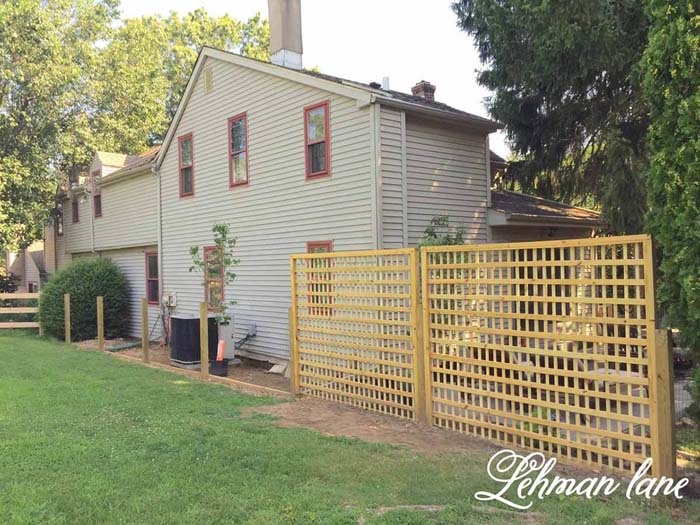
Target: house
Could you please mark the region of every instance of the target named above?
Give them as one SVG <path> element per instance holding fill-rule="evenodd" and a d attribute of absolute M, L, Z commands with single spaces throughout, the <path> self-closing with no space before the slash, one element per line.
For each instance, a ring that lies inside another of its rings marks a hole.
<path fill-rule="evenodd" d="M 37 241 L 19 252 L 6 252 L 4 259 L 7 273 L 17 277 L 17 292 L 23 292 L 36 293 L 40 291 L 43 283 L 47 277 L 44 258 L 44 241 Z"/>
<path fill-rule="evenodd" d="M 291 304 L 289 255 L 309 251 L 339 251 L 416 246 L 434 215 L 448 215 L 452 224 L 464 226 L 468 242 L 489 242 L 498 228 L 507 230 L 514 218 L 499 207 L 500 196 L 491 191 L 491 169 L 500 166 L 489 150 L 489 134 L 500 127 L 494 122 L 436 101 L 434 85 L 421 80 L 408 95 L 377 83 L 365 84 L 302 69 L 301 23 L 299 1 L 270 0 L 271 59 L 268 63 L 207 47 L 200 52 L 182 99 L 159 151 L 135 159 L 125 156 L 119 168 L 106 174 L 107 158 L 98 154 L 90 169 L 92 182 L 82 185 L 63 201 L 70 210 L 62 238 L 56 237 L 56 257 L 63 246 L 63 259 L 103 255 L 128 268 L 134 301 L 134 327 L 138 327 L 137 302 L 150 286 L 175 299 L 174 313 L 197 314 L 202 300 L 214 304 L 235 299 L 233 337 L 240 340 L 253 326 L 256 334 L 238 353 L 279 363 L 289 359 L 288 308 Z M 227 223 L 237 239 L 236 255 L 241 263 L 232 270 L 238 275 L 232 286 L 223 286 L 219 274 L 203 276 L 189 271 L 192 261 L 189 249 L 196 246 L 206 261 L 213 243 L 212 225 Z M 157 250 L 159 268 L 148 276 L 144 272 L 144 257 Z M 534 235 L 549 235 L 548 222 L 543 219 Z M 508 216 L 492 227 L 501 212 Z"/>
<path fill-rule="evenodd" d="M 141 299 L 147 296 L 149 303 L 149 331 L 155 337 L 161 334 L 158 280 L 158 223 L 157 180 L 150 168 L 159 148 L 155 147 L 138 155 L 131 156 L 106 152 L 97 152 L 86 174 L 69 189 L 59 194 L 59 212 L 56 227 L 46 229 L 47 246 L 52 245 L 53 250 L 47 250 L 49 258 L 54 262 L 50 268 L 50 273 L 63 268 L 75 260 L 83 258 L 105 257 L 111 259 L 125 274 L 129 282 L 131 317 L 129 335 L 140 337 L 141 329 Z"/>

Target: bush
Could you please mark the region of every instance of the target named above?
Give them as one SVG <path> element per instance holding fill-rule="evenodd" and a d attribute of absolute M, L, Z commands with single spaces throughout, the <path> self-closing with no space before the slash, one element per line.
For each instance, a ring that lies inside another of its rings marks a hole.
<path fill-rule="evenodd" d="M 120 269 L 110 259 L 92 259 L 72 263 L 69 267 L 58 273 L 43 287 L 39 304 L 39 320 L 46 334 L 60 339 L 64 339 L 64 293 L 71 293 L 71 335 L 73 340 L 79 341 L 95 338 L 97 333 L 96 312 L 96 297 L 102 295 L 104 299 L 104 309 L 105 337 L 120 337 L 126 334 L 129 316 L 128 291 L 128 281 Z"/>

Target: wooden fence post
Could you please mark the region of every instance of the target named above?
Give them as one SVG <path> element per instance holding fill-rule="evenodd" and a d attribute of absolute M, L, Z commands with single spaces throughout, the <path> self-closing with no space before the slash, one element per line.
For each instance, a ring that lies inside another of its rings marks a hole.
<path fill-rule="evenodd" d="M 201 371 L 201 375 L 203 379 L 207 379 L 209 374 L 209 368 L 208 327 L 208 305 L 205 301 L 200 304 L 200 349 Z"/>
<path fill-rule="evenodd" d="M 290 384 L 291 392 L 297 396 L 300 392 L 299 386 L 298 365 L 298 356 L 296 350 L 296 334 L 294 316 L 294 306 L 290 306 L 288 312 L 289 339 L 290 343 Z"/>
<path fill-rule="evenodd" d="M 420 299 L 420 280 L 419 253 L 418 249 L 413 249 L 410 254 L 410 284 L 411 310 L 412 321 L 411 326 L 414 348 L 413 359 L 415 414 L 416 422 L 430 426 L 431 420 L 430 408 L 427 403 L 427 388 L 429 388 L 425 380 L 425 348 L 423 334 L 422 303 Z"/>
<path fill-rule="evenodd" d="M 97 330 L 98 350 L 104 351 L 104 325 L 103 302 L 103 296 L 97 296 L 96 300 L 97 312 Z"/>
<path fill-rule="evenodd" d="M 676 457 L 674 445 L 674 396 L 672 376 L 672 342 L 670 331 L 666 329 L 655 329 L 654 344 L 649 346 L 649 381 L 651 403 L 650 407 L 651 451 L 653 460 L 652 473 L 655 477 L 665 476 L 674 478 L 676 467 Z"/>
<path fill-rule="evenodd" d="M 297 342 L 297 289 L 296 262 L 293 256 L 290 259 L 290 272 L 292 301 L 289 311 L 289 328 L 291 368 L 291 390 L 294 395 L 298 395 L 301 393 L 300 382 L 300 375 L 301 371 L 300 360 Z"/>
<path fill-rule="evenodd" d="M 423 363 L 426 415 L 430 425 L 433 421 L 433 400 L 431 364 L 430 319 L 429 289 L 428 280 L 428 251 L 424 248 L 420 248 L 420 274 L 417 274 L 417 278 L 416 286 L 421 286 L 421 294 L 419 307 L 421 311 L 421 339 Z"/>
<path fill-rule="evenodd" d="M 141 332 L 142 346 L 143 360 L 146 364 L 150 361 L 149 352 L 148 323 L 148 303 L 147 298 L 142 298 L 141 311 Z"/>
<path fill-rule="evenodd" d="M 71 340 L 71 318 L 70 305 L 70 294 L 66 293 L 64 296 L 64 316 L 65 342 L 70 344 Z"/>

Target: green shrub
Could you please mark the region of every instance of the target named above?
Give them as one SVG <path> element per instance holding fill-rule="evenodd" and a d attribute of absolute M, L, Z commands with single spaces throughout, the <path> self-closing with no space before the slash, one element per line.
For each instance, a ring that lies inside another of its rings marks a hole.
<path fill-rule="evenodd" d="M 46 334 L 60 339 L 64 338 L 64 293 L 71 293 L 71 335 L 73 340 L 79 341 L 95 338 L 97 333 L 96 312 L 96 297 L 102 295 L 104 299 L 104 311 L 105 337 L 123 337 L 126 333 L 129 315 L 128 292 L 128 281 L 120 269 L 110 259 L 91 259 L 72 263 L 69 267 L 58 273 L 43 287 L 39 305 L 39 320 Z"/>

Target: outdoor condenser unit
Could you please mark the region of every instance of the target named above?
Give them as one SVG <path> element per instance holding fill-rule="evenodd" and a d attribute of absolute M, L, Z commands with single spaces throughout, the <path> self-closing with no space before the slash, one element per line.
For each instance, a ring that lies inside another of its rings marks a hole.
<path fill-rule="evenodd" d="M 200 324 L 199 317 L 193 315 L 183 314 L 173 314 L 171 317 L 171 354 L 170 359 L 175 363 L 188 366 L 201 364 L 200 357 L 200 337 L 199 328 Z M 218 328 L 215 314 L 210 314 L 208 318 L 208 350 L 209 360 L 212 361 L 216 359 L 218 340 Z"/>

